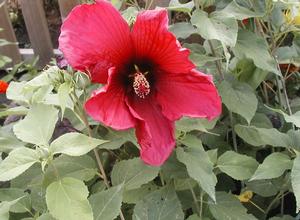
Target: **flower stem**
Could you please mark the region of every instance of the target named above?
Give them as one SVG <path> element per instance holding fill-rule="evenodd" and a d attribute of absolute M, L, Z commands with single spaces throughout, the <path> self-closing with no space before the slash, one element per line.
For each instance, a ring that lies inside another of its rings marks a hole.
<path fill-rule="evenodd" d="M 224 76 L 221 68 L 221 64 L 219 60 L 216 60 L 215 62 L 217 69 L 218 72 L 221 78 L 221 82 L 222 81 L 224 80 Z M 216 57 L 215 49 L 214 48 L 210 40 L 208 40 L 209 45 L 213 56 Z"/>
<path fill-rule="evenodd" d="M 78 113 L 82 120 L 88 132 L 89 137 L 93 137 L 91 128 L 90 127 L 88 121 L 87 116 L 79 99 L 75 93 L 74 91 L 73 95 L 76 101 L 75 105 L 77 102 L 80 106 L 79 110 L 80 112 Z M 104 169 L 100 156 L 97 150 L 95 149 L 93 149 L 94 154 L 96 159 L 97 164 L 99 168 L 100 174 L 103 178 L 104 183 L 108 189 L 109 187 L 110 189 L 110 185 Z M 121 219 L 121 220 L 125 220 L 124 216 L 121 209 L 119 215 Z"/>
<path fill-rule="evenodd" d="M 233 145 L 235 152 L 238 152 L 237 141 L 237 139 L 236 134 L 234 130 L 234 120 L 233 115 L 231 111 L 229 111 L 230 122 L 231 124 L 232 133 Z"/>

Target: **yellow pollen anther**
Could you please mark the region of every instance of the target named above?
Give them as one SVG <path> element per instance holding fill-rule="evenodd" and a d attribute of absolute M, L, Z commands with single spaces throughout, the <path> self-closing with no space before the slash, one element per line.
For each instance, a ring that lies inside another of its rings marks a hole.
<path fill-rule="evenodd" d="M 150 85 L 145 76 L 145 75 L 140 72 L 136 72 L 134 75 L 133 86 L 135 92 L 137 96 L 144 99 L 150 92 Z"/>

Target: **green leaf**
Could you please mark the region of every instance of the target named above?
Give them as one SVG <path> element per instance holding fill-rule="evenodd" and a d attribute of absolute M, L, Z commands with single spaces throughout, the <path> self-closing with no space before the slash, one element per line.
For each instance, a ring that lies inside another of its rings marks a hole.
<path fill-rule="evenodd" d="M 36 219 L 37 220 L 57 220 L 55 219 L 48 213 L 45 213 L 43 214 Z"/>
<path fill-rule="evenodd" d="M 265 13 L 265 11 L 256 9 L 256 11 L 253 11 L 247 8 L 240 5 L 235 1 L 233 1 L 227 5 L 221 12 L 225 14 L 228 14 L 228 16 L 234 16 L 236 19 L 241 20 L 242 20 L 253 17 L 262 17 Z"/>
<path fill-rule="evenodd" d="M 218 87 L 223 102 L 229 110 L 240 115 L 246 119 L 248 123 L 249 124 L 251 120 L 254 116 L 257 108 L 258 101 L 255 94 L 253 90 L 249 85 L 244 83 L 236 82 L 231 83 L 227 81 L 223 81 Z"/>
<path fill-rule="evenodd" d="M 283 115 L 284 118 L 286 122 L 291 123 L 293 123 L 296 127 L 300 128 L 300 111 L 297 112 L 291 115 L 286 114 L 286 113 L 279 109 L 277 109 L 271 108 L 267 106 L 267 108 L 280 114 Z"/>
<path fill-rule="evenodd" d="M 184 220 L 184 214 L 180 203 L 173 187 L 172 186 L 168 186 L 153 192 L 144 197 L 144 199 L 138 202 L 135 206 L 133 216 L 133 220 L 145 220 L 143 219 L 152 220 Z"/>
<path fill-rule="evenodd" d="M 195 33 L 196 33 L 196 29 L 190 23 L 184 22 L 180 22 L 182 23 L 176 23 L 170 26 L 169 27 L 169 31 L 171 31 L 177 38 L 181 38 L 183 39 L 187 38 L 191 35 Z"/>
<path fill-rule="evenodd" d="M 30 110 L 24 119 L 19 122 L 14 126 L 13 130 L 16 136 L 22 141 L 34 144 L 41 146 L 48 146 L 49 141 L 52 136 L 56 123 L 58 119 L 58 110 L 52 106 L 41 104 L 37 104 L 32 106 Z"/>
<path fill-rule="evenodd" d="M 23 189 L 13 188 L 1 188 L 0 191 L 0 201 L 10 201 L 18 199 L 18 200 L 15 204 L 10 207 L 10 211 L 16 213 L 20 213 L 29 212 L 27 211 L 31 209 L 31 202 L 28 194 L 24 192 L 24 190 Z"/>
<path fill-rule="evenodd" d="M 12 59 L 6 56 L 0 55 L 0 68 L 2 68 L 7 64 L 13 61 L 12 60 Z"/>
<path fill-rule="evenodd" d="M 93 212 L 94 220 L 112 220 L 116 218 L 120 212 L 122 201 L 123 184 L 113 187 L 109 188 L 109 189 L 92 195 L 89 199 Z"/>
<path fill-rule="evenodd" d="M 124 144 L 128 142 L 130 142 L 137 146 L 138 146 L 134 133 L 133 129 L 131 129 L 123 131 L 114 131 L 110 129 L 108 129 L 108 133 L 100 137 L 105 140 L 109 140 L 109 142 L 105 143 L 104 143 L 98 148 L 105 149 L 109 149 L 111 150 L 118 149 Z"/>
<path fill-rule="evenodd" d="M 28 109 L 26 107 L 22 106 L 16 106 L 18 107 L 7 108 L 9 109 L 0 112 L 0 118 L 3 117 L 5 117 L 13 115 L 26 115 L 28 113 Z"/>
<path fill-rule="evenodd" d="M 267 76 L 269 72 L 256 67 L 251 59 L 242 59 L 238 61 L 234 70 L 233 69 L 233 73 L 238 80 L 242 82 L 248 83 L 253 89 L 256 89 Z"/>
<path fill-rule="evenodd" d="M 289 156 L 285 154 L 277 152 L 270 154 L 263 162 L 263 163 L 259 165 L 253 176 L 251 177 L 250 181 L 254 180 L 267 179 L 277 178 L 283 174 L 285 170 L 290 169 L 291 169 L 292 165 L 292 162 Z"/>
<path fill-rule="evenodd" d="M 178 1 L 180 0 L 171 0 L 168 7 L 167 8 L 167 9 L 177 11 L 183 12 L 190 13 L 194 6 L 194 3 L 192 2 L 185 3 L 183 4 Z"/>
<path fill-rule="evenodd" d="M 66 104 L 69 98 L 69 94 L 71 91 L 71 87 L 69 83 L 65 82 L 66 83 L 61 84 L 58 89 L 57 92 L 60 105 L 62 114 L 61 118 L 63 118 L 65 109 L 66 108 Z"/>
<path fill-rule="evenodd" d="M 290 129 L 292 130 L 289 130 L 287 134 L 290 139 L 291 145 L 290 143 L 290 147 L 291 147 L 295 150 L 300 152 L 300 130 L 296 130 Z"/>
<path fill-rule="evenodd" d="M 20 141 L 18 140 L 12 132 L 7 131 L 4 127 L 0 127 L 0 152 L 2 152 L 9 153 L 10 151 L 20 147 L 22 147 L 25 145 Z"/>
<path fill-rule="evenodd" d="M 11 206 L 12 206 L 18 202 L 20 198 L 12 201 L 5 201 L 0 203 L 0 219 L 3 220 L 9 220 L 9 213 Z"/>
<path fill-rule="evenodd" d="M 196 180 L 200 185 L 203 190 L 215 201 L 215 188 L 217 181 L 215 174 L 213 172 L 213 165 L 208 155 L 204 150 L 201 141 L 196 137 L 191 135 L 187 135 L 184 140 L 179 141 L 188 147 L 187 149 L 179 148 L 176 149 L 176 152 L 178 160 L 186 165 L 189 176 Z"/>
<path fill-rule="evenodd" d="M 233 151 L 226 151 L 225 153 L 221 155 L 218 159 L 217 166 L 220 170 L 233 178 L 237 180 L 245 180 L 250 178 L 254 173 L 258 166 L 258 162 L 253 158 L 245 155 L 239 154 Z"/>
<path fill-rule="evenodd" d="M 238 25 L 236 19 L 233 17 L 223 16 L 225 15 L 219 12 L 214 12 L 208 15 L 205 11 L 199 10 L 195 10 L 191 18 L 191 23 L 196 26 L 199 34 L 205 39 L 210 40 L 215 39 L 220 41 L 224 43 L 225 45 L 233 47 L 236 43 L 238 30 Z"/>
<path fill-rule="evenodd" d="M 276 195 L 279 190 L 274 183 L 270 180 L 253 180 L 255 181 L 248 182 L 246 183 L 247 187 L 248 190 L 252 191 L 257 194 L 264 197 L 270 197 Z"/>
<path fill-rule="evenodd" d="M 216 123 L 218 120 L 218 118 L 215 119 L 210 121 L 204 118 L 192 118 L 184 117 L 177 121 L 176 122 L 176 128 L 181 131 L 186 132 L 192 131 L 195 130 L 199 131 L 208 132 L 207 129 L 209 130 L 214 128 Z"/>
<path fill-rule="evenodd" d="M 190 216 L 186 219 L 189 220 L 204 220 L 206 219 L 202 219 L 196 214 L 194 214 Z"/>
<path fill-rule="evenodd" d="M 131 204 L 134 204 L 141 200 L 146 196 L 152 192 L 158 190 L 160 187 L 156 185 L 152 182 L 149 183 L 144 185 L 143 185 L 139 188 L 131 190 L 128 190 L 123 193 L 123 202 Z"/>
<path fill-rule="evenodd" d="M 134 158 L 134 159 L 119 161 L 113 168 L 111 176 L 113 186 L 114 185 L 118 185 L 124 182 L 126 190 L 129 190 L 138 188 L 142 185 L 149 182 L 155 178 L 158 175 L 159 169 L 158 167 L 153 167 L 145 164 L 139 159 L 141 158 Z"/>
<path fill-rule="evenodd" d="M 240 219 L 247 220 L 256 220 L 256 218 L 252 215 L 247 213 L 247 210 L 239 201 L 234 195 L 225 193 L 226 192 L 219 192 L 215 195 L 217 195 L 217 202 L 216 204 L 210 203 L 209 205 L 209 209 L 214 217 L 216 218 L 214 219 L 231 220 L 242 220 Z"/>
<path fill-rule="evenodd" d="M 93 220 L 93 215 L 91 207 L 87 199 L 89 193 L 87 188 L 83 182 L 77 179 L 68 177 L 58 181 L 54 182 L 47 187 L 46 194 L 46 203 L 51 215 L 59 220 L 71 219 L 74 220 Z"/>
<path fill-rule="evenodd" d="M 80 133 L 75 132 L 71 132 L 63 135 L 59 137 L 52 142 L 50 146 L 50 151 L 54 154 L 61 153 L 66 154 L 70 156 L 79 156 L 83 155 L 87 153 L 91 150 L 104 143 L 108 141 L 92 138 Z"/>
<path fill-rule="evenodd" d="M 9 87 L 7 89 L 6 93 L 7 99 L 12 100 L 19 102 L 28 102 L 28 100 L 22 92 L 24 87 L 26 83 L 27 82 L 15 82 L 13 81 L 9 83 Z"/>
<path fill-rule="evenodd" d="M 47 169 L 44 175 L 44 177 L 43 184 L 47 186 L 48 185 L 52 182 L 57 180 L 57 172 L 60 178 L 68 177 L 72 177 L 83 181 L 88 181 L 92 179 L 96 174 L 97 172 L 97 168 L 95 162 L 90 156 L 86 155 L 81 156 L 77 157 L 73 157 L 65 155 L 61 155 L 53 160 L 50 165 Z"/>
<path fill-rule="evenodd" d="M 264 38 L 260 37 L 257 35 L 249 31 L 244 30 L 240 30 L 238 34 L 238 37 L 237 42 L 234 48 L 232 49 L 236 57 L 241 58 L 248 57 L 246 58 L 252 59 L 255 65 L 261 69 L 269 71 L 278 75 L 281 75 L 277 68 L 277 65 L 274 59 L 270 54 L 268 51 L 268 46 Z"/>
<path fill-rule="evenodd" d="M 254 146 L 257 146 L 270 145 L 274 147 L 288 147 L 292 144 L 291 143 L 289 136 L 284 133 L 282 133 L 277 130 L 273 128 L 269 129 L 263 128 L 258 128 L 254 126 L 248 126 L 237 124 L 234 128 L 238 136 L 242 138 L 245 142 Z"/>
<path fill-rule="evenodd" d="M 10 152 L 10 153 L 0 164 L 0 181 L 7 181 L 12 179 L 16 177 L 21 174 L 35 163 L 39 161 L 39 157 L 38 153 L 34 150 L 28 148 L 22 147 L 20 147 Z"/>
<path fill-rule="evenodd" d="M 300 208 L 300 156 L 298 155 L 294 160 L 292 169 L 291 174 L 291 182 L 293 191 L 296 198 L 297 206 L 297 213 Z"/>

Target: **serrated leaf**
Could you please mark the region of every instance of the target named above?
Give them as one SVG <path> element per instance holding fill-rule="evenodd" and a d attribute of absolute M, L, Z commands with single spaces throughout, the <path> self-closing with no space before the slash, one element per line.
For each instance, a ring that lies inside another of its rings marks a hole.
<path fill-rule="evenodd" d="M 8 131 L 7 131 L 4 127 L 0 128 L 0 152 L 3 152 L 8 153 L 13 150 L 17 148 L 25 146 L 23 145 L 25 144 L 18 140 L 12 132 L 13 131 Z"/>
<path fill-rule="evenodd" d="M 237 19 L 240 20 L 242 20 L 253 17 L 262 17 L 265 13 L 265 11 L 256 9 L 256 11 L 253 11 L 247 8 L 240 5 L 235 1 L 233 1 L 229 3 L 221 12 L 225 14 L 228 14 L 228 16 L 233 16 Z"/>
<path fill-rule="evenodd" d="M 158 167 L 153 167 L 145 164 L 139 159 L 141 158 L 134 158 L 134 159 L 119 161 L 113 168 L 111 176 L 113 186 L 114 185 L 118 185 L 122 183 L 126 184 L 125 185 L 125 189 L 128 190 L 139 188 L 140 186 L 149 182 L 155 178 L 158 175 L 159 169 Z"/>
<path fill-rule="evenodd" d="M 11 206 L 12 206 L 18 202 L 20 198 L 17 199 L 12 201 L 4 201 L 0 203 L 0 219 L 3 220 L 9 220 L 9 213 Z"/>
<path fill-rule="evenodd" d="M 48 146 L 48 143 L 53 133 L 56 123 L 58 119 L 58 110 L 52 106 L 41 104 L 37 104 L 32 106 L 25 118 L 19 122 L 14 126 L 13 130 L 16 136 L 21 140 L 25 142 L 35 144 L 41 146 Z"/>
<path fill-rule="evenodd" d="M 238 25 L 236 19 L 233 17 L 224 16 L 224 14 L 218 12 L 214 12 L 208 15 L 207 12 L 200 10 L 195 10 L 191 18 L 191 23 L 196 26 L 199 34 L 205 39 L 210 40 L 215 39 L 220 41 L 224 43 L 225 45 L 233 47 L 236 43 L 238 30 Z"/>
<path fill-rule="evenodd" d="M 217 162 L 217 166 L 220 170 L 233 178 L 237 180 L 245 180 L 250 178 L 254 173 L 258 166 L 258 162 L 253 158 L 245 155 L 239 154 L 233 151 L 227 151 L 219 157 Z"/>
<path fill-rule="evenodd" d="M 39 161 L 39 157 L 38 153 L 34 150 L 28 148 L 22 147 L 20 147 L 10 152 L 10 153 L 0 164 L 0 181 L 7 181 L 12 179 L 16 177 L 21 174 L 35 163 Z"/>
<path fill-rule="evenodd" d="M 51 215 L 59 220 L 64 220 L 68 219 L 77 220 L 93 220 L 93 215 L 91 207 L 87 199 L 89 193 L 87 188 L 83 182 L 77 179 L 68 177 L 58 181 L 54 182 L 47 187 L 46 194 L 46 200 L 47 206 Z"/>
<path fill-rule="evenodd" d="M 224 103 L 229 110 L 240 115 L 246 119 L 248 123 L 249 124 L 251 120 L 254 116 L 257 108 L 258 102 L 258 101 L 255 94 L 253 90 L 249 85 L 244 83 L 236 82 L 231 83 L 227 81 L 223 81 L 218 87 L 219 92 L 222 98 L 223 103 Z"/>
<path fill-rule="evenodd" d="M 217 181 L 216 177 L 213 171 L 213 165 L 209 157 L 203 148 L 201 141 L 196 137 L 191 135 L 187 135 L 185 139 L 180 141 L 180 142 L 189 147 L 187 149 L 179 148 L 176 149 L 176 152 L 178 160 L 186 165 L 189 176 L 196 180 L 200 185 L 203 190 L 215 201 L 215 188 Z"/>
<path fill-rule="evenodd" d="M 286 122 L 291 123 L 293 123 L 296 127 L 300 128 L 300 111 L 298 111 L 295 113 L 291 115 L 286 114 L 286 113 L 279 109 L 273 109 L 275 108 L 266 107 L 269 108 L 271 110 L 276 112 L 282 115 L 283 115 L 284 118 Z"/>
<path fill-rule="evenodd" d="M 173 187 L 172 186 L 168 186 L 156 191 L 149 194 L 142 200 L 137 203 L 134 209 L 133 220 L 145 220 L 143 219 L 152 220 L 184 220 L 184 214 L 180 203 Z"/>
<path fill-rule="evenodd" d="M 152 182 L 150 182 L 150 183 L 142 185 L 141 187 L 136 189 L 130 190 L 125 191 L 123 194 L 123 202 L 131 204 L 134 204 L 141 200 L 146 196 L 152 192 L 158 190 L 160 187 L 156 185 Z"/>
<path fill-rule="evenodd" d="M 61 84 L 58 89 L 57 92 L 60 105 L 62 114 L 61 118 L 63 118 L 65 109 L 66 108 L 66 104 L 69 98 L 69 93 L 71 92 L 71 88 L 69 83 L 65 82 L 66 83 Z"/>
<path fill-rule="evenodd" d="M 86 155 L 81 156 L 77 157 L 73 157 L 65 155 L 61 155 L 53 160 L 50 165 L 47 169 L 44 175 L 43 185 L 47 186 L 52 182 L 57 180 L 56 174 L 57 175 L 58 174 L 60 178 L 68 177 L 72 177 L 83 181 L 88 181 L 92 179 L 96 174 L 97 172 L 97 168 L 95 162 L 90 156 Z"/>
<path fill-rule="evenodd" d="M 52 217 L 49 213 L 45 213 L 43 214 L 36 219 L 37 220 L 56 220 L 56 219 Z"/>
<path fill-rule="evenodd" d="M 190 13 L 194 6 L 194 2 L 190 2 L 186 3 L 183 4 L 178 1 L 180 0 L 171 0 L 168 7 L 166 7 L 170 10 L 178 11 L 183 12 Z"/>
<path fill-rule="evenodd" d="M 215 120 L 208 121 L 207 119 L 201 118 L 198 119 L 194 118 L 193 118 L 184 117 L 177 121 L 176 122 L 176 128 L 181 131 L 188 132 L 194 130 L 202 131 L 204 132 L 208 132 L 207 130 L 213 129 L 215 125 L 218 120 L 218 118 L 214 119 Z"/>
<path fill-rule="evenodd" d="M 242 82 L 244 82 L 248 84 L 254 89 L 256 89 L 267 76 L 269 73 L 268 71 L 260 69 L 261 68 L 256 67 L 251 59 L 242 59 L 238 61 L 234 70 L 233 69 L 233 73 L 238 80 Z"/>
<path fill-rule="evenodd" d="M 104 143 L 107 142 L 107 141 L 89 137 L 83 134 L 75 132 L 71 132 L 63 135 L 59 137 L 52 142 L 50 146 L 50 151 L 54 154 L 61 153 L 66 154 L 70 156 L 79 156 L 83 155 L 87 153 L 91 150 Z"/>
<path fill-rule="evenodd" d="M 270 154 L 263 162 L 263 163 L 259 165 L 253 176 L 251 177 L 250 181 L 254 180 L 267 179 L 277 178 L 283 174 L 285 170 L 290 169 L 291 169 L 292 165 L 292 162 L 289 156 L 285 154 L 277 152 Z"/>
<path fill-rule="evenodd" d="M 9 108 L 5 110 L 0 112 L 0 118 L 3 117 L 5 117 L 13 115 L 26 115 L 28 111 L 28 109 L 26 107 L 22 106 L 19 106 L 15 107 Z"/>
<path fill-rule="evenodd" d="M 252 215 L 247 213 L 247 210 L 239 201 L 234 195 L 228 194 L 224 192 L 219 192 L 215 195 L 217 195 L 217 202 L 216 204 L 210 203 L 209 205 L 209 209 L 214 217 L 217 219 L 228 220 L 242 220 L 240 219 L 247 220 L 256 220 L 256 218 Z"/>
<path fill-rule="evenodd" d="M 110 140 L 106 143 L 104 143 L 98 148 L 105 149 L 109 149 L 111 150 L 118 149 L 124 144 L 128 142 L 130 142 L 137 146 L 138 146 L 133 130 L 131 129 L 123 131 L 114 131 L 110 129 L 109 129 L 107 134 L 106 134 L 100 137 L 105 140 Z"/>
<path fill-rule="evenodd" d="M 93 212 L 94 220 L 112 220 L 116 218 L 120 212 L 122 202 L 123 184 L 113 187 L 109 188 L 109 189 L 92 195 L 89 199 Z"/>
<path fill-rule="evenodd" d="M 196 33 L 196 29 L 190 23 L 184 22 L 179 22 L 181 23 L 176 23 L 170 26 L 169 27 L 169 31 L 171 31 L 177 38 L 181 38 L 184 39 L 195 33 Z"/>
<path fill-rule="evenodd" d="M 10 207 L 10 211 L 16 213 L 20 213 L 29 212 L 27 211 L 31 209 L 31 202 L 28 194 L 24 192 L 24 190 L 23 189 L 13 188 L 1 188 L 0 191 L 0 201 L 7 201 L 18 200 L 15 204 Z"/>
<path fill-rule="evenodd" d="M 279 131 L 273 128 L 269 129 L 265 128 L 258 128 L 254 126 L 248 126 L 237 124 L 234 128 L 238 136 L 242 138 L 245 142 L 254 146 L 257 146 L 270 145 L 274 147 L 289 147 L 291 144 L 290 138 L 287 134 L 279 132 Z"/>
<path fill-rule="evenodd" d="M 242 58 L 246 57 L 253 60 L 254 64 L 258 67 L 264 70 L 267 70 L 278 75 L 281 75 L 277 68 L 277 64 L 268 51 L 268 46 L 265 40 L 257 35 L 249 31 L 244 30 L 240 30 L 238 34 L 237 42 L 234 48 L 232 49 L 236 57 Z"/>
<path fill-rule="evenodd" d="M 255 181 L 248 182 L 246 183 L 247 187 L 247 189 L 252 191 L 257 194 L 264 197 L 270 197 L 276 195 L 278 191 L 279 190 L 271 180 L 253 180 Z"/>
<path fill-rule="evenodd" d="M 295 212 L 298 212 L 300 208 L 300 156 L 297 156 L 294 160 L 292 169 L 291 174 L 291 180 L 292 188 L 296 199 L 297 207 L 297 211 Z"/>

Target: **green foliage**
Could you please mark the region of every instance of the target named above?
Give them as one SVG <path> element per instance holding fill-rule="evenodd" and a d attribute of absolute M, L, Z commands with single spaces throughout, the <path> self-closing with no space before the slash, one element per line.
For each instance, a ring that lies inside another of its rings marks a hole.
<path fill-rule="evenodd" d="M 55 182 L 54 182 L 47 187 L 46 196 L 46 200 L 49 211 L 52 216 L 58 219 L 84 219 L 89 220 L 93 219 L 93 215 L 91 207 L 87 198 L 89 193 L 87 188 L 83 182 L 73 178 L 67 177 Z"/>
<path fill-rule="evenodd" d="M 138 158 L 133 158 L 135 159 L 125 160 L 121 161 L 114 165 L 111 175 L 112 184 L 114 185 L 118 185 L 124 182 L 124 186 L 126 190 L 130 190 L 139 188 L 140 186 L 149 182 L 155 178 L 158 174 L 159 170 L 159 168 L 146 165 Z"/>
<path fill-rule="evenodd" d="M 119 184 L 121 185 L 116 186 L 104 191 L 95 194 L 90 197 L 89 201 L 92 207 L 94 215 L 94 219 L 97 220 L 108 220 L 113 219 L 117 217 L 120 211 L 122 200 L 123 184 Z"/>
<path fill-rule="evenodd" d="M 178 220 L 184 220 L 184 214 L 181 208 L 181 205 L 174 190 L 173 186 L 167 186 L 169 187 L 164 187 L 147 195 L 135 205 L 133 216 L 133 220 L 149 219 L 150 220 L 167 220 L 171 219 Z"/>
<path fill-rule="evenodd" d="M 49 149 L 53 154 L 62 153 L 71 156 L 80 156 L 85 154 L 99 145 L 100 145 L 106 142 L 102 140 L 89 137 L 85 135 L 75 132 L 71 132 L 73 133 L 68 133 L 61 136 L 53 141 L 50 145 Z"/>
<path fill-rule="evenodd" d="M 300 209 L 300 105 L 299 99 L 300 29 L 295 16 L 287 19 L 288 11 L 295 11 L 295 5 L 292 1 L 236 0 L 203 0 L 187 1 L 171 0 L 168 6 L 170 30 L 190 52 L 190 58 L 201 72 L 212 74 L 223 104 L 223 113 L 214 120 L 184 117 L 176 121 L 176 148 L 167 161 L 160 167 L 152 167 L 143 163 L 139 157 L 139 148 L 134 129 L 117 131 L 96 122 L 86 116 L 83 105 L 97 85 L 91 85 L 87 74 L 75 71 L 70 67 L 64 70 L 54 66 L 47 66 L 40 72 L 33 64 L 21 63 L 8 70 L 3 79 L 10 82 L 5 102 L 0 104 L 0 219 L 55 220 L 79 219 L 90 220 L 186 220 L 215 220 L 294 219 Z M 113 5 L 122 11 L 122 16 L 132 27 L 137 15 L 144 5 L 139 1 L 130 1 L 124 6 L 124 1 L 112 0 Z M 11 62 L 10 58 L 0 56 L 0 68 Z M 5 40 L 0 40 L 0 47 L 8 44 Z"/>
<path fill-rule="evenodd" d="M 30 143 L 42 146 L 47 146 L 52 135 L 55 127 L 55 125 L 58 119 L 58 110 L 52 106 L 49 106 L 40 104 L 38 105 L 34 105 L 28 113 L 24 119 L 17 123 L 14 127 L 14 132 L 17 137 L 24 142 Z M 47 115 L 47 117 L 44 116 Z"/>
<path fill-rule="evenodd" d="M 239 154 L 232 151 L 227 151 L 218 158 L 218 162 L 217 163 L 220 170 L 233 178 L 237 180 L 244 180 L 248 179 L 252 176 L 258 165 L 258 164 L 254 158 Z"/>

